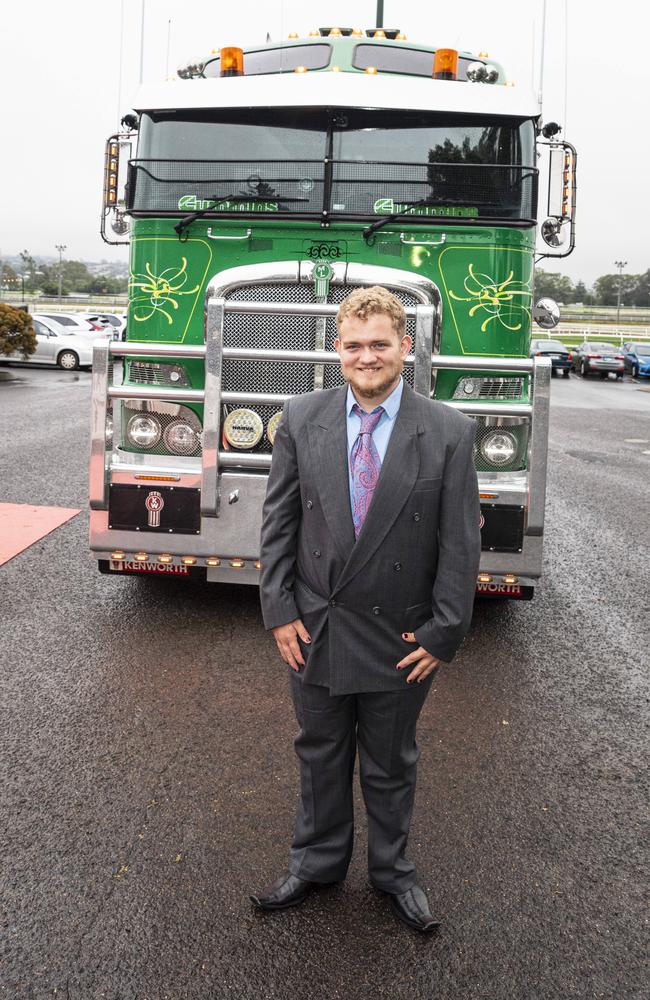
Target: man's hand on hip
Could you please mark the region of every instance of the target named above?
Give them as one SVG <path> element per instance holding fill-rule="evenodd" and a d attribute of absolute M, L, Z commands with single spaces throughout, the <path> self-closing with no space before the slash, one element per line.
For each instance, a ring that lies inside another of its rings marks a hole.
<path fill-rule="evenodd" d="M 272 629 L 275 640 L 282 659 L 295 671 L 299 671 L 301 665 L 305 665 L 298 642 L 298 636 L 306 644 L 311 643 L 311 638 L 300 618 L 289 623 Z"/>
<path fill-rule="evenodd" d="M 407 678 L 407 683 L 414 681 L 421 682 L 438 667 L 441 661 L 435 657 L 422 647 L 420 646 L 405 657 L 395 666 L 400 670 L 410 666 L 415 665 L 414 669 L 410 672 Z M 408 642 L 413 643 L 417 642 L 414 633 L 403 633 L 402 638 Z"/>

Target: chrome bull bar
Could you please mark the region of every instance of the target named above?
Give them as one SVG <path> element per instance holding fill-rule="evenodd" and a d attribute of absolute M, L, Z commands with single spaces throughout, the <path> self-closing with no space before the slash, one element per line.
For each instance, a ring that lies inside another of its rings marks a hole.
<path fill-rule="evenodd" d="M 206 310 L 206 343 L 200 345 L 111 342 L 95 345 L 93 358 L 91 448 L 89 492 L 91 510 L 107 510 L 110 475 L 110 458 L 106 446 L 106 417 L 108 400 L 136 399 L 199 403 L 204 406 L 201 470 L 201 515 L 216 518 L 219 514 L 219 469 L 240 468 L 267 470 L 270 464 L 270 455 L 234 453 L 219 450 L 221 415 L 221 404 L 270 404 L 282 406 L 292 395 L 277 393 L 221 392 L 222 363 L 224 359 L 326 364 L 338 362 L 338 354 L 328 351 L 298 351 L 223 347 L 224 318 L 226 313 L 285 314 L 312 316 L 336 316 L 339 306 L 326 304 L 229 301 L 222 298 L 210 298 Z M 545 495 L 551 363 L 548 358 L 510 358 L 431 355 L 434 307 L 420 305 L 406 308 L 406 314 L 416 319 L 416 351 L 405 359 L 405 367 L 415 367 L 414 384 L 416 391 L 429 396 L 438 369 L 531 374 L 531 403 L 510 403 L 476 400 L 451 400 L 444 403 L 472 416 L 514 416 L 530 418 L 528 469 L 529 496 L 527 534 L 541 535 L 543 530 Z M 109 384 L 109 359 L 144 357 L 203 358 L 205 365 L 204 389 L 119 385 Z"/>

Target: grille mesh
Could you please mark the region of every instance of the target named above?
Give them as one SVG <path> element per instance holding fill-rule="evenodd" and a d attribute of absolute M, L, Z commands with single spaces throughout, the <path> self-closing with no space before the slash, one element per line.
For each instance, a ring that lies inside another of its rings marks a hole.
<path fill-rule="evenodd" d="M 184 368 L 180 365 L 156 363 L 140 361 L 130 361 L 128 366 L 129 380 L 135 383 L 142 384 L 179 386 L 188 386 L 189 382 Z M 179 377 L 174 379 L 170 378 L 173 372 Z"/>
<path fill-rule="evenodd" d="M 459 381 L 453 395 L 453 399 L 520 399 L 524 392 L 524 377 L 518 377 L 465 377 Z M 464 391 L 466 386 L 472 389 L 468 392 Z"/>

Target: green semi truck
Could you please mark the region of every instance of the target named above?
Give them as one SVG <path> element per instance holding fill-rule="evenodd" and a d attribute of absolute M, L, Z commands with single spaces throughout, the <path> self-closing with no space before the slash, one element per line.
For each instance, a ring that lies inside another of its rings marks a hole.
<path fill-rule="evenodd" d="M 130 243 L 128 339 L 96 348 L 93 371 L 90 488 L 90 546 L 102 572 L 199 575 L 211 582 L 257 583 L 261 513 L 275 434 L 284 402 L 293 395 L 338 385 L 342 377 L 333 344 L 337 306 L 357 286 L 383 284 L 403 301 L 414 346 L 403 373 L 415 390 L 471 415 L 477 422 L 475 458 L 480 487 L 483 550 L 477 592 L 496 597 L 531 598 L 542 573 L 550 361 L 529 356 L 532 321 L 550 329 L 559 317 L 552 301 L 533 302 L 540 175 L 547 186 L 547 211 L 540 227 L 549 255 L 564 256 L 574 247 L 576 150 L 557 138 L 558 125 L 542 123 L 538 96 L 509 84 L 502 68 L 485 56 L 413 43 L 398 30 L 319 28 L 304 37 L 249 48 L 225 47 L 179 70 L 177 79 L 142 87 L 124 129 L 107 141 L 101 233 L 108 242 Z"/>

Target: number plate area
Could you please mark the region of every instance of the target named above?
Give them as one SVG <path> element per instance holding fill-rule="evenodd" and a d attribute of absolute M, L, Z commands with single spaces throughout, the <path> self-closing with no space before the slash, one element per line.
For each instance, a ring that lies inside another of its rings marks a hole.
<path fill-rule="evenodd" d="M 200 490 L 195 488 L 169 487 L 153 485 L 111 484 L 109 488 L 109 506 L 108 525 L 110 529 L 121 530 L 132 530 L 162 534 L 184 534 L 199 535 L 201 526 L 200 507 Z"/>
<path fill-rule="evenodd" d="M 481 504 L 481 541 L 483 550 L 498 552 L 521 552 L 523 545 L 525 510 L 524 506 L 487 504 Z"/>

